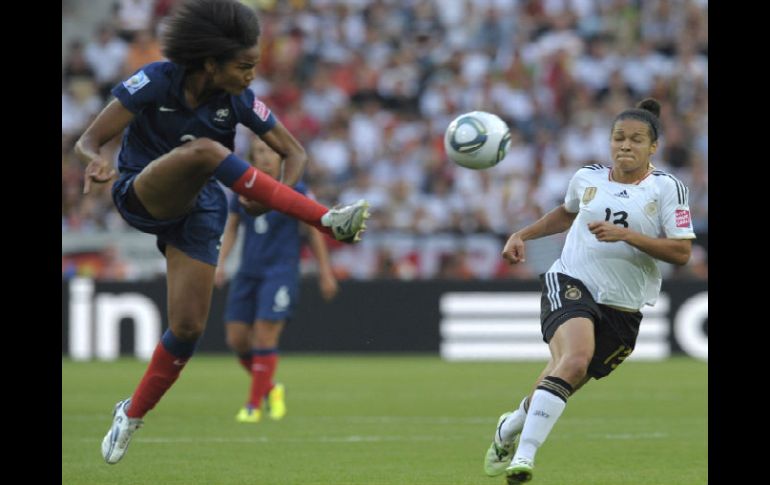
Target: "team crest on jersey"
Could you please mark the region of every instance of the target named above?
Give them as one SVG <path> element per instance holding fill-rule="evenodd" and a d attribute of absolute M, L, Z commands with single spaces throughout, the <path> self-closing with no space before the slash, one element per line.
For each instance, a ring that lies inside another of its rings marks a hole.
<path fill-rule="evenodd" d="M 230 112 L 231 111 L 227 108 L 216 109 L 215 115 L 213 119 L 214 122 L 225 122 L 229 116 Z"/>
<path fill-rule="evenodd" d="M 259 100 L 255 98 L 253 105 L 253 110 L 258 117 L 263 121 L 266 121 L 270 113 L 270 111 L 264 103 Z"/>
<path fill-rule="evenodd" d="M 587 204 L 592 200 L 593 200 L 595 196 L 597 191 L 597 187 L 587 187 L 583 195 L 582 200 L 583 204 Z"/>
<path fill-rule="evenodd" d="M 652 216 L 657 212 L 657 203 L 656 201 L 652 201 L 645 205 L 644 210 L 647 215 Z"/>
<path fill-rule="evenodd" d="M 571 285 L 568 285 L 568 289 L 566 290 L 564 295 L 566 299 L 574 300 L 578 300 L 582 297 L 582 293 L 578 288 Z"/>
<path fill-rule="evenodd" d="M 151 81 L 144 72 L 145 71 L 141 70 L 122 83 L 129 93 L 133 95 L 137 91 L 146 85 Z"/>

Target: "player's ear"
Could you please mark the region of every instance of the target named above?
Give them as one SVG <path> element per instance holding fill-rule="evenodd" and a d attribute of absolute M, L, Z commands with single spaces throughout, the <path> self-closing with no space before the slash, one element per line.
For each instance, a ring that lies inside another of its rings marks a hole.
<path fill-rule="evenodd" d="M 656 151 L 658 147 L 658 145 L 657 141 L 656 141 L 652 143 L 650 147 L 650 155 L 653 155 Z"/>
<path fill-rule="evenodd" d="M 213 57 L 209 57 L 204 60 L 204 69 L 207 74 L 212 74 L 216 72 L 218 65 L 216 61 Z"/>

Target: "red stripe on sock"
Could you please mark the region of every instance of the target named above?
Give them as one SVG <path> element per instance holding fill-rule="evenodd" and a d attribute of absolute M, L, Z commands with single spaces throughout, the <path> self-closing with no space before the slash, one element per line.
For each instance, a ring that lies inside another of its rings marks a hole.
<path fill-rule="evenodd" d="M 320 221 L 322 216 L 329 211 L 326 207 L 301 194 L 290 187 L 279 182 L 265 173 L 251 167 L 233 184 L 232 189 L 237 193 L 251 199 L 310 224 L 327 234 L 332 235 L 330 228 L 323 226 Z"/>
<path fill-rule="evenodd" d="M 259 408 L 262 398 L 273 388 L 273 378 L 278 360 L 278 355 L 274 353 L 267 355 L 256 355 L 252 357 L 252 383 L 250 393 L 249 404 L 255 408 Z"/>
<path fill-rule="evenodd" d="M 141 381 L 133 394 L 130 406 L 126 413 L 129 418 L 141 418 L 157 404 L 161 398 L 177 379 L 188 360 L 179 358 L 169 353 L 160 341 L 156 347 L 149 365 Z"/>

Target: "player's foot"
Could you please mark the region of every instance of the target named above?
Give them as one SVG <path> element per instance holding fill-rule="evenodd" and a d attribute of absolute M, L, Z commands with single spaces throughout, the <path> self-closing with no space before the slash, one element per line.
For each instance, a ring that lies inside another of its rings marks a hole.
<path fill-rule="evenodd" d="M 268 408 L 269 416 L 272 420 L 280 420 L 286 415 L 285 394 L 285 389 L 283 384 L 275 384 L 269 393 L 266 400 Z"/>
<path fill-rule="evenodd" d="M 370 204 L 362 199 L 350 205 L 332 209 L 322 216 L 321 221 L 323 226 L 330 227 L 335 238 L 340 241 L 350 243 L 355 243 L 361 240 L 361 234 L 365 231 L 366 227 L 365 221 L 370 217 L 368 209 Z"/>
<path fill-rule="evenodd" d="M 113 422 L 108 432 L 102 442 L 101 448 L 103 457 L 108 464 L 114 464 L 121 460 L 125 454 L 131 439 L 134 432 L 143 425 L 143 421 L 138 418 L 129 418 L 126 414 L 126 410 L 130 405 L 130 398 L 117 403 L 113 412 Z"/>
<path fill-rule="evenodd" d="M 241 408 L 235 417 L 236 421 L 243 423 L 256 423 L 260 421 L 261 415 L 261 411 L 258 409 L 250 406 L 246 406 Z"/>
<path fill-rule="evenodd" d="M 497 425 L 494 438 L 486 453 L 484 461 L 484 471 L 489 476 L 496 476 L 500 475 L 504 472 L 515 452 L 518 441 L 518 434 L 514 435 L 510 440 L 503 440 L 500 431 L 503 424 L 514 412 L 506 412 L 500 416 Z"/>
<path fill-rule="evenodd" d="M 516 485 L 528 482 L 532 479 L 534 465 L 532 460 L 522 457 L 516 457 L 505 470 L 507 482 L 508 485 Z"/>

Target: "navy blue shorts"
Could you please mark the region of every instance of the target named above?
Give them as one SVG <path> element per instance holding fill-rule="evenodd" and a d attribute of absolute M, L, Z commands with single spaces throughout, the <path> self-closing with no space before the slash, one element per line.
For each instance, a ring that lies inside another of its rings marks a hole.
<path fill-rule="evenodd" d="M 146 210 L 128 209 L 130 194 L 133 182 L 138 173 L 123 173 L 112 187 L 112 197 L 117 209 L 123 218 L 133 227 L 143 232 L 156 235 L 158 249 L 165 255 L 166 244 L 173 246 L 192 258 L 216 266 L 219 254 L 220 242 L 227 218 L 227 199 L 223 190 L 216 181 L 212 180 L 203 187 L 196 200 L 195 205 L 189 213 L 172 219 L 160 220 L 153 218 Z"/>
<path fill-rule="evenodd" d="M 239 273 L 230 282 L 225 311 L 225 322 L 237 321 L 251 324 L 256 320 L 288 321 L 292 315 L 299 295 L 299 276 L 298 271 L 287 271 L 265 277 L 258 277 L 250 276 Z"/>

